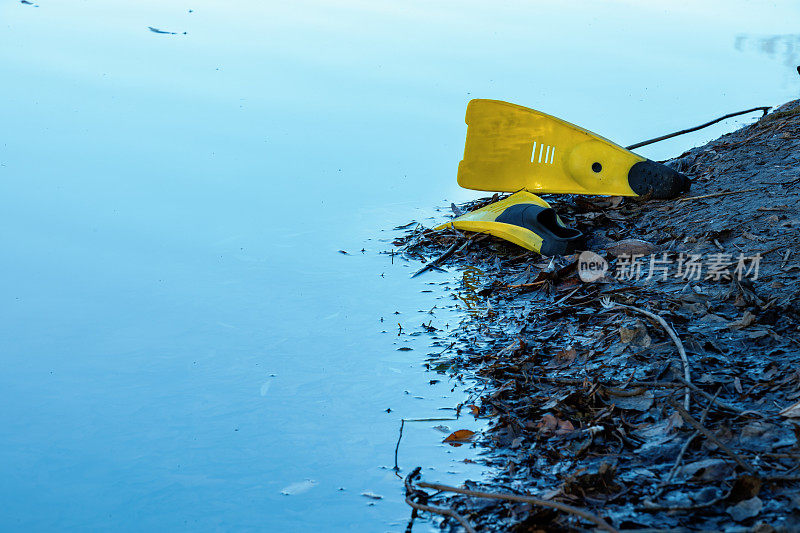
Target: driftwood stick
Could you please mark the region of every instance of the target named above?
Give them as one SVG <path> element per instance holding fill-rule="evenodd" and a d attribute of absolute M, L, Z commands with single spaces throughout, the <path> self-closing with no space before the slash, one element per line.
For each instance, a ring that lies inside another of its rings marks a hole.
<path fill-rule="evenodd" d="M 764 117 L 771 108 L 772 107 L 757 107 L 751 109 L 727 114 L 718 118 L 695 127 L 686 129 L 634 144 L 626 147 L 627 150 L 632 150 L 647 145 L 681 135 L 693 132 L 704 128 L 710 126 L 723 120 L 744 114 L 756 111 L 762 111 Z"/>
<path fill-rule="evenodd" d="M 720 439 L 691 416 L 682 406 L 675 402 L 671 402 L 672 406 L 676 409 L 681 417 L 695 429 L 701 433 L 715 444 L 740 466 L 750 474 L 757 475 L 755 469 L 730 448 L 719 440 Z"/>
<path fill-rule="evenodd" d="M 428 263 L 411 276 L 413 278 L 433 268 L 437 268 L 440 263 L 456 253 L 461 251 L 471 242 L 474 237 L 474 235 L 470 237 L 462 244 L 457 240 L 441 255 Z"/>
<path fill-rule="evenodd" d="M 415 510 L 424 511 L 445 516 L 450 516 L 459 522 L 465 529 L 469 533 L 476 533 L 467 520 L 451 509 L 446 508 L 442 508 L 421 504 L 411 501 L 410 496 L 405 498 L 406 503 Z"/>
<path fill-rule="evenodd" d="M 680 339 L 675 331 L 663 318 L 656 314 L 637 307 L 621 304 L 614 302 L 608 298 L 603 298 L 600 305 L 609 310 L 615 307 L 619 307 L 637 312 L 650 318 L 660 324 L 668 334 L 676 346 L 678 350 L 682 363 L 684 372 L 684 378 L 687 383 L 691 383 L 690 367 L 687 355 L 684 347 Z M 687 384 L 684 393 L 684 408 L 688 411 L 690 407 L 690 391 Z"/>
<path fill-rule="evenodd" d="M 406 491 L 405 501 L 413 509 L 419 511 L 426 511 L 432 513 L 450 517 L 458 521 L 465 529 L 469 533 L 476 533 L 468 521 L 452 509 L 435 507 L 427 504 L 428 494 L 413 487 L 413 482 L 420 474 L 421 467 L 417 467 L 406 477 L 404 482 Z M 422 499 L 426 503 L 413 502 L 414 498 Z M 412 512 L 412 520 L 409 524 L 409 527 L 413 522 L 414 515 Z"/>
<path fill-rule="evenodd" d="M 600 517 L 583 509 L 558 502 L 544 500 L 528 496 L 519 495 L 508 493 L 490 493 L 477 491 L 433 483 L 419 482 L 418 486 L 444 492 L 452 492 L 480 498 L 514 501 L 524 503 L 528 503 L 543 507 L 555 509 L 580 517 L 595 524 L 600 528 L 611 533 L 620 533 L 617 529 L 610 525 Z"/>
<path fill-rule="evenodd" d="M 435 267 L 440 263 L 449 257 L 454 254 L 461 244 L 457 239 L 444 253 L 437 258 L 431 261 L 414 273 L 411 277 L 413 278 Z"/>

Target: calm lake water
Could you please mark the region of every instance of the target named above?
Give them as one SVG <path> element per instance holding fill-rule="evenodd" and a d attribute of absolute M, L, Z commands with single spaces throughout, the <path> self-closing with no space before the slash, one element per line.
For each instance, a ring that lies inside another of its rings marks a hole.
<path fill-rule="evenodd" d="M 465 395 L 459 386 L 422 368 L 426 354 L 440 350 L 420 324 L 454 328 L 461 316 L 442 283 L 457 287 L 455 274 L 432 273 L 410 279 L 417 266 L 387 257 L 394 226 L 440 214 L 434 208 L 480 195 L 457 187 L 454 175 L 463 150 L 465 105 L 473 97 L 501 99 L 544 110 L 627 145 L 741 109 L 798 98 L 800 5 L 795 2 L 512 2 L 493 7 L 477 2 L 49 1 L 27 4 L 9 0 L 0 4 L 0 299 L 0 472 L 2 530 L 148 530 L 403 531 L 410 512 L 403 503 L 402 484 L 391 470 L 400 418 L 448 418 Z M 437 427 L 480 429 L 470 418 L 455 422 L 407 423 L 399 458 L 404 473 L 421 464 L 431 479 L 453 483 L 481 475 L 481 467 L 462 462 L 477 451 L 443 445 Z M 744 118 L 683 138 L 640 150 L 646 156 L 663 159 L 750 121 Z M 384 496 L 380 501 L 361 496 L 366 491 Z"/>

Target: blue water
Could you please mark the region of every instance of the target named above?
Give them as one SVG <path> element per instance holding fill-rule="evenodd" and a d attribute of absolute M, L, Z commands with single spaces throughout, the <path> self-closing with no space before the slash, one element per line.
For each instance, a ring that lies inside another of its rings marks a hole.
<path fill-rule="evenodd" d="M 452 274 L 432 273 L 410 280 L 414 266 L 378 253 L 389 249 L 394 225 L 439 215 L 433 208 L 479 195 L 455 185 L 455 170 L 463 149 L 465 104 L 473 97 L 504 99 L 543 110 L 628 144 L 756 105 L 774 105 L 799 96 L 800 42 L 795 30 L 800 8 L 795 2 L 718 2 L 684 5 L 668 2 L 507 3 L 497 8 L 478 2 L 141 2 L 45 0 L 33 6 L 11 1 L 0 3 L 0 364 L 0 498 L 4 502 L 0 525 L 5 530 L 179 530 L 402 531 L 409 514 L 391 467 L 400 418 L 451 417 L 464 392 L 421 367 L 433 341 L 420 324 L 454 327 L 460 316 L 440 284 L 453 281 Z M 478 421 L 407 423 L 400 453 L 402 472 L 423 464 L 429 478 L 450 483 L 482 474 L 481 467 L 464 463 L 476 450 L 445 446 L 435 426 L 480 429 Z M 640 151 L 651 158 L 666 158 L 751 120 L 747 117 Z M 384 496 L 380 501 L 361 496 L 366 491 Z"/>

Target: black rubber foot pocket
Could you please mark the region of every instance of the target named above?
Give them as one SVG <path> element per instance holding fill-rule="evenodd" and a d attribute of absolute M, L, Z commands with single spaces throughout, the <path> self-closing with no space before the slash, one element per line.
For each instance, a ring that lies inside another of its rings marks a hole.
<path fill-rule="evenodd" d="M 669 199 L 674 198 L 690 189 L 691 181 L 688 177 L 662 164 L 650 160 L 646 160 L 634 164 L 629 171 L 628 180 L 630 188 L 640 196 L 648 196 L 655 199 Z"/>

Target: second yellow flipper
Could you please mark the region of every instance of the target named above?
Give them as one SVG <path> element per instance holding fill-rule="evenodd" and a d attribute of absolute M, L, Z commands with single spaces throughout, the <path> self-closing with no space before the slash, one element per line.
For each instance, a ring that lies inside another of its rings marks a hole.
<path fill-rule="evenodd" d="M 581 243 L 583 235 L 580 231 L 567 227 L 547 202 L 535 195 L 526 191 L 520 191 L 504 199 L 467 213 L 435 228 L 439 230 L 452 226 L 466 231 L 490 234 L 547 256 L 572 254 Z"/>
<path fill-rule="evenodd" d="M 633 153 L 598 135 L 565 121 L 538 111 L 502 101 L 477 99 L 468 104 L 466 119 L 468 126 L 464 157 L 459 165 L 458 182 L 462 187 L 479 190 L 513 192 L 523 189 L 536 193 L 564 193 L 633 196 L 649 195 L 654 198 L 672 198 L 689 189 L 689 179 L 674 170 Z"/>

